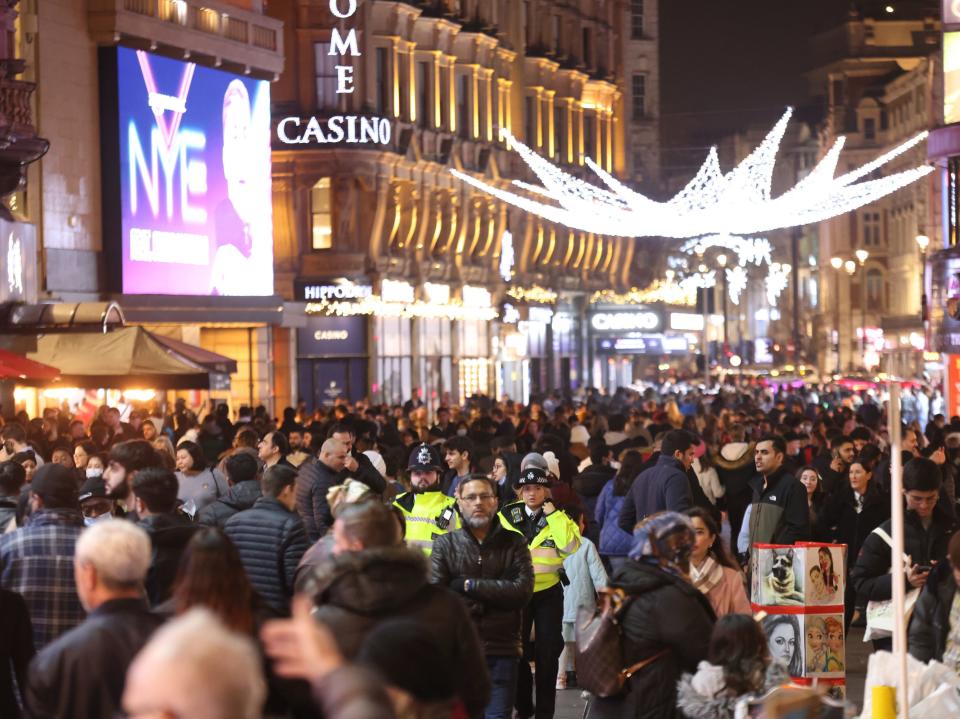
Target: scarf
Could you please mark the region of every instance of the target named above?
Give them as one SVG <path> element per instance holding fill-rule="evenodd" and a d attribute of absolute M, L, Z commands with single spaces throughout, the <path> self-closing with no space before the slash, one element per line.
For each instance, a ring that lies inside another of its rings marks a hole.
<path fill-rule="evenodd" d="M 701 568 L 695 567 L 691 561 L 690 568 L 690 578 L 695 587 L 702 593 L 706 595 L 715 587 L 723 581 L 723 567 L 712 557 L 708 555 Z"/>

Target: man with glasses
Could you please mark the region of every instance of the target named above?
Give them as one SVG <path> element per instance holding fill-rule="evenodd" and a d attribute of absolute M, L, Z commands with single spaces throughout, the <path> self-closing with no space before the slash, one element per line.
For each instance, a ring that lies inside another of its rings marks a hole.
<path fill-rule="evenodd" d="M 484 475 L 471 474 L 458 485 L 457 500 L 463 525 L 460 530 L 439 536 L 433 542 L 431 582 L 454 589 L 464 599 L 479 633 L 492 682 L 491 699 L 484 713 L 486 719 L 510 718 L 514 703 L 518 668 L 522 650 L 521 630 L 523 610 L 533 594 L 533 570 L 530 553 L 522 533 L 504 526 L 497 518 L 498 495 L 495 482 Z"/>
<path fill-rule="evenodd" d="M 938 465 L 929 458 L 915 458 L 906 463 L 903 470 L 903 490 L 906 511 L 904 517 L 904 553 L 910 558 L 904 569 L 909 591 L 923 587 L 934 567 L 946 558 L 952 523 L 945 509 L 939 504 L 942 479 Z M 891 564 L 891 547 L 888 538 L 892 536 L 891 520 L 887 520 L 871 533 L 865 540 L 851 572 L 851 579 L 857 592 L 858 604 L 866 605 L 868 601 L 883 601 L 892 599 Z M 892 638 L 874 640 L 874 648 L 878 650 L 892 650 Z"/>

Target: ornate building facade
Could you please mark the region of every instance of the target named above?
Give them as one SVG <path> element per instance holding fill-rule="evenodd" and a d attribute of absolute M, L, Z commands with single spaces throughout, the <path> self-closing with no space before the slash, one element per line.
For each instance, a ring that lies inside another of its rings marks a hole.
<path fill-rule="evenodd" d="M 585 328 L 588 295 L 597 289 L 629 287 L 645 270 L 635 242 L 570 231 L 512 209 L 456 180 L 450 169 L 472 173 L 505 188 L 516 179 L 535 181 L 510 149 L 508 133 L 551 160 L 579 172 L 587 157 L 624 178 L 641 163 L 655 176 L 656 42 L 653 3 L 639 4 L 613 0 L 437 0 L 402 2 L 362 0 L 347 18 L 332 14 L 329 0 L 294 0 L 270 5 L 269 12 L 283 22 L 287 69 L 273 87 L 274 124 L 293 118 L 286 127 L 305 127 L 311 117 L 385 118 L 391 127 L 389 143 L 283 143 L 274 135 L 273 169 L 276 287 L 287 300 L 307 302 L 307 326 L 298 332 L 299 395 L 313 405 L 340 394 L 394 402 L 416 397 L 430 405 L 480 392 L 524 396 L 554 387 L 573 390 L 587 383 L 590 365 Z M 645 134 L 628 133 L 628 100 L 649 109 Z M 337 63 L 350 65 L 354 91 L 339 92 Z M 337 56 L 355 30 L 356 50 Z M 636 74 L 627 79 L 624 66 L 627 55 Z M 342 0 L 340 16 L 353 4 Z"/>

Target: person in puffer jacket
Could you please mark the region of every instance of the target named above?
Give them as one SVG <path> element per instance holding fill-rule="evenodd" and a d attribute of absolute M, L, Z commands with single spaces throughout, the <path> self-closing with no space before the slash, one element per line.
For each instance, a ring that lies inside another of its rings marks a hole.
<path fill-rule="evenodd" d="M 696 673 L 683 675 L 677 685 L 678 696 L 677 705 L 685 719 L 734 719 L 737 704 L 746 699 L 762 695 L 790 681 L 786 668 L 770 659 L 767 640 L 760 626 L 749 614 L 731 614 L 718 619 L 711 636 L 707 659 L 699 663 Z"/>
<path fill-rule="evenodd" d="M 236 546 L 251 583 L 268 605 L 283 615 L 289 615 L 297 566 L 308 545 L 303 523 L 296 511 L 296 470 L 286 465 L 277 464 L 266 471 L 262 481 L 263 496 L 257 500 L 252 508 L 238 513 L 227 521 L 224 531 Z"/>
<path fill-rule="evenodd" d="M 618 522 L 622 507 L 633 482 L 640 473 L 644 461 L 641 452 L 630 450 L 623 456 L 620 468 L 615 477 L 607 481 L 598 498 L 595 513 L 600 529 L 600 540 L 598 549 L 610 572 L 614 572 L 626 562 L 627 554 L 633 542 L 632 534 L 621 529 Z"/>
<path fill-rule="evenodd" d="M 731 529 L 731 537 L 738 537 L 745 512 L 751 501 L 752 491 L 749 486 L 749 482 L 756 472 L 754 460 L 755 443 L 745 443 L 745 428 L 741 425 L 735 425 L 730 429 L 731 441 L 723 445 L 713 461 L 720 481 L 725 488 L 725 502 Z"/>

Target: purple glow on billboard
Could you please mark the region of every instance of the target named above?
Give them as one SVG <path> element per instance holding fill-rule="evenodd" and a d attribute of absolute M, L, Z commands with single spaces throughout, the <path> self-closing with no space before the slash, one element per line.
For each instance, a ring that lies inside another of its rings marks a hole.
<path fill-rule="evenodd" d="M 127 48 L 117 48 L 122 269 L 122 292 L 129 294 L 264 296 L 273 294 L 273 246 L 272 229 L 269 83 Z"/>

